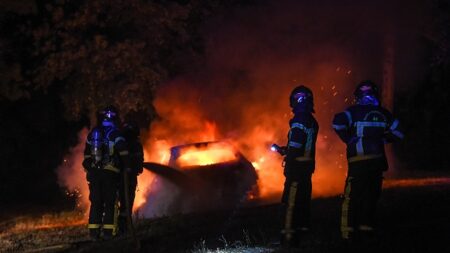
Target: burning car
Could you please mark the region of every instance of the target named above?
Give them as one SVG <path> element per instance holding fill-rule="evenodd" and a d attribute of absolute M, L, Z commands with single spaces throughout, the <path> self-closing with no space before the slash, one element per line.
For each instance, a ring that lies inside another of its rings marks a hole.
<path fill-rule="evenodd" d="M 170 157 L 168 165 L 164 165 L 155 163 L 144 163 L 145 168 L 159 175 L 168 181 L 177 186 L 178 190 L 173 199 L 173 204 L 171 208 L 192 211 L 221 208 L 232 208 L 244 200 L 258 196 L 257 179 L 258 179 L 256 171 L 252 164 L 231 144 L 227 142 L 203 142 L 176 146 L 170 149 Z M 161 184 L 160 180 L 156 180 L 155 184 Z M 157 187 L 162 188 L 156 185 L 151 187 Z"/>

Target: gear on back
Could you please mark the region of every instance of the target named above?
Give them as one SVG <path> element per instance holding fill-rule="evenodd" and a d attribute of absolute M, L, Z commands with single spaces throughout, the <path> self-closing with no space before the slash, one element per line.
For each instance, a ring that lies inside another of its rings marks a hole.
<path fill-rule="evenodd" d="M 113 127 L 95 127 L 92 131 L 88 137 L 88 142 L 90 145 L 90 151 L 93 161 L 92 161 L 95 168 L 101 168 L 110 163 L 115 164 L 116 162 L 113 155 L 114 149 L 114 140 L 112 140 L 111 133 L 118 130 Z"/>
<path fill-rule="evenodd" d="M 105 148 L 104 134 L 102 129 L 98 127 L 97 127 L 92 130 L 92 132 L 90 137 L 91 149 L 91 154 L 93 159 L 93 163 L 94 163 L 96 167 L 100 166 L 103 159 L 103 155 L 104 155 L 106 151 Z"/>
<path fill-rule="evenodd" d="M 119 133 L 117 128 L 119 120 L 119 116 L 118 109 L 113 106 L 108 106 L 99 112 L 99 119 L 101 124 L 94 128 L 90 133 L 87 140 L 90 147 L 90 156 L 92 160 L 92 168 L 103 168 L 107 165 L 118 166 L 117 155 L 118 154 L 114 154 L 116 139 Z"/>

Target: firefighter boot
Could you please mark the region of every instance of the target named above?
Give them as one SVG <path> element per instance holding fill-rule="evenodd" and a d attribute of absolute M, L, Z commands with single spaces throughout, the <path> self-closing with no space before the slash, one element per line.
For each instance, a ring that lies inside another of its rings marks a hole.
<path fill-rule="evenodd" d="M 120 214 L 118 218 L 118 236 L 121 236 L 126 234 L 127 232 L 127 217 L 121 214 Z"/>
<path fill-rule="evenodd" d="M 116 226 L 114 225 L 110 225 L 108 224 L 103 226 L 103 240 L 105 240 L 105 241 L 113 239 L 113 238 L 116 234 Z"/>
<path fill-rule="evenodd" d="M 287 231 L 282 231 L 281 239 L 280 241 L 281 247 L 287 249 L 294 248 L 298 248 L 299 246 L 299 241 L 298 234 L 293 231 L 294 230 L 286 232 Z"/>

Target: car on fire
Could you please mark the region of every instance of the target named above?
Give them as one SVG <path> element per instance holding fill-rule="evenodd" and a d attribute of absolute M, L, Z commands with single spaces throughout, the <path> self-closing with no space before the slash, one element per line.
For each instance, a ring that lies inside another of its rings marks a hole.
<path fill-rule="evenodd" d="M 246 200 L 257 197 L 258 193 L 257 181 L 258 177 L 255 168 L 249 160 L 230 143 L 223 141 L 209 142 L 192 143 L 183 145 L 175 146 L 170 149 L 170 158 L 167 166 L 153 163 L 144 163 L 144 167 L 163 177 L 177 186 L 179 190 L 174 199 L 173 204 L 174 208 L 188 209 L 190 211 L 224 208 L 233 208 Z"/>

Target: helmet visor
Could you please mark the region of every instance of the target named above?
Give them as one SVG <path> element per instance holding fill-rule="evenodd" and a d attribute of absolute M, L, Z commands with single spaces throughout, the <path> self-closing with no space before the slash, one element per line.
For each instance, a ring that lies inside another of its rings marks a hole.
<path fill-rule="evenodd" d="M 116 113 L 114 111 L 108 110 L 109 111 L 105 111 L 104 114 L 105 119 L 114 119 L 116 117 Z"/>
<path fill-rule="evenodd" d="M 298 102 L 296 103 L 300 103 L 304 102 L 307 98 L 307 94 L 303 92 L 299 92 L 295 94 L 294 94 L 293 98 L 294 96 L 294 99 Z"/>

